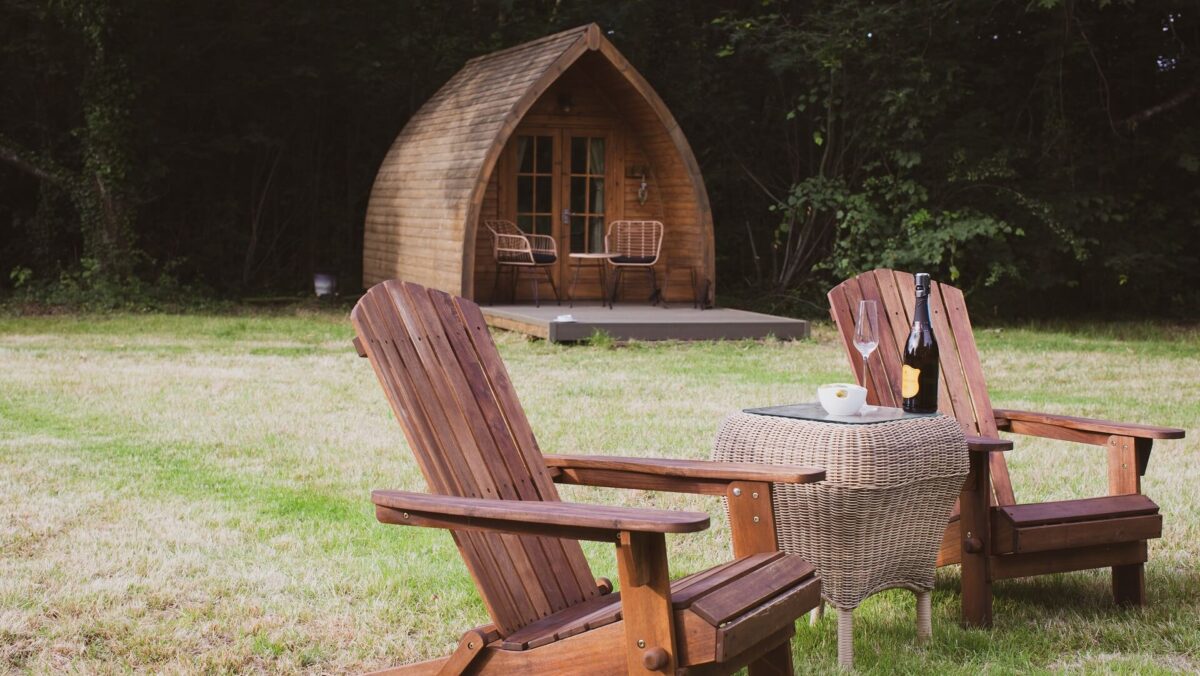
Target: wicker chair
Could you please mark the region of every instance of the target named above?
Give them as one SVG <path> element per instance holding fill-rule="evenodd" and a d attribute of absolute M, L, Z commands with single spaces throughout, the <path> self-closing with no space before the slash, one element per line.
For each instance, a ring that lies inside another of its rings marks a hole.
<path fill-rule="evenodd" d="M 661 297 L 654 268 L 660 257 L 664 228 L 663 223 L 659 221 L 635 220 L 618 220 L 610 223 L 605 239 L 605 252 L 616 256 L 608 260 L 615 272 L 609 308 L 618 295 L 622 272 L 627 268 L 641 268 L 648 273 L 652 289 L 650 299 L 651 304 L 657 304 Z"/>
<path fill-rule="evenodd" d="M 533 270 L 532 284 L 535 306 L 540 306 L 539 297 L 539 280 L 537 276 L 537 269 L 542 271 L 554 292 L 557 304 L 562 304 L 550 268 L 558 262 L 558 250 L 556 241 L 549 235 L 526 233 L 509 220 L 485 220 L 484 223 L 492 235 L 494 261 L 496 265 L 491 301 L 495 302 L 502 267 L 507 267 L 512 273 L 512 300 L 516 301 L 516 290 L 520 274 L 524 270 Z"/>

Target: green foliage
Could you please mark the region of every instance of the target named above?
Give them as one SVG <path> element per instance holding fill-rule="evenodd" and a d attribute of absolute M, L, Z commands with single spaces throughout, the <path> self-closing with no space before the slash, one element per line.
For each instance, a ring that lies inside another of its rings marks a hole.
<path fill-rule="evenodd" d="M 18 266 L 13 268 L 9 276 L 12 283 L 13 287 L 18 289 L 27 283 L 32 276 L 33 272 L 30 268 L 22 266 Z"/>
<path fill-rule="evenodd" d="M 404 122 L 470 57 L 595 20 L 672 108 L 701 164 L 714 213 L 719 290 L 800 309 L 816 303 L 839 277 L 874 265 L 920 266 L 994 304 L 1032 313 L 1136 311 L 1184 315 L 1200 309 L 1200 58 L 1200 16 L 1184 1 L 999 3 L 943 0 L 905 2 L 740 0 L 562 2 L 558 0 L 451 2 L 425 0 L 311 4 L 105 0 L 18 0 L 0 4 L 0 270 L 27 267 L 41 285 L 90 258 L 117 290 L 162 274 L 148 260 L 183 261 L 170 276 L 229 295 L 300 290 L 317 269 L 334 270 L 344 281 L 359 278 L 363 217 L 378 163 Z"/>
<path fill-rule="evenodd" d="M 719 53 L 770 72 L 780 83 L 775 135 L 791 159 L 773 181 L 789 187 L 763 191 L 777 220 L 768 238 L 774 257 L 771 280 L 780 292 L 815 277 L 827 283 L 875 266 L 921 268 L 995 299 L 1049 290 L 1045 310 L 1072 298 L 1072 309 L 1107 306 L 1102 288 L 1118 292 L 1106 298 L 1118 305 L 1136 293 L 1153 295 L 1159 309 L 1194 307 L 1195 293 L 1160 295 L 1182 276 L 1196 287 L 1197 238 L 1185 234 L 1196 227 L 1200 185 L 1184 172 L 1195 174 L 1196 118 L 1171 108 L 1145 108 L 1172 91 L 1185 90 L 1200 72 L 1186 45 L 1195 45 L 1200 27 L 1169 2 L 1089 6 L 1051 2 L 1018 8 L 933 0 L 898 5 L 867 2 L 765 3 L 768 12 L 747 20 L 733 9 L 718 21 L 728 41 Z M 1161 116 L 1152 129 L 1115 121 L 1113 107 L 1120 96 L 1127 115 L 1143 108 Z M 1096 106 L 1095 86 L 1105 87 L 1110 100 Z M 763 178 L 765 162 L 754 168 L 759 187 L 773 185 Z M 1149 79 L 1125 75 L 1159 64 Z"/>
<path fill-rule="evenodd" d="M 35 314 L 66 311 L 106 312 L 205 311 L 228 307 L 228 303 L 215 300 L 211 289 L 181 283 L 174 273 L 178 263 L 170 263 L 160 266 L 148 265 L 146 269 L 157 269 L 157 275 L 131 274 L 121 277 L 110 275 L 95 259 L 83 258 L 77 267 L 60 272 L 56 278 L 37 279 L 31 269 L 19 266 L 10 272 L 13 292 L 0 296 L 0 314 Z"/>
<path fill-rule="evenodd" d="M 585 342 L 592 347 L 602 349 L 614 349 L 616 346 L 616 342 L 613 336 L 609 333 L 601 329 L 595 329 Z"/>

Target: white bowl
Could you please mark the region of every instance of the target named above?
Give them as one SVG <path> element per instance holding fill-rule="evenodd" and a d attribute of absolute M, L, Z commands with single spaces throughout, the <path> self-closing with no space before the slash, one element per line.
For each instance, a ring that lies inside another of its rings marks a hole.
<path fill-rule="evenodd" d="M 821 405 L 828 414 L 842 416 L 853 415 L 859 412 L 864 405 L 867 393 L 867 389 L 855 384 L 836 383 L 823 385 L 818 388 L 818 395 Z"/>

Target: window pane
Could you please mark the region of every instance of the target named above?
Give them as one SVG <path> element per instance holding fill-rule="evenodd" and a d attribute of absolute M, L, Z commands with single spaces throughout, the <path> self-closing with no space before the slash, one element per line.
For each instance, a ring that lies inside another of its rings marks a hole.
<path fill-rule="evenodd" d="M 571 140 L 571 173 L 575 173 L 580 174 L 585 173 L 587 164 L 587 139 L 583 137 L 573 137 Z"/>
<path fill-rule="evenodd" d="M 552 235 L 551 215 L 542 215 L 534 217 L 535 225 L 535 232 L 538 234 Z"/>
<path fill-rule="evenodd" d="M 587 179 L 583 177 L 571 177 L 570 205 L 569 208 L 572 212 L 587 212 L 586 198 Z"/>
<path fill-rule="evenodd" d="M 533 181 L 532 177 L 526 176 L 518 176 L 517 181 L 517 212 L 531 212 L 533 203 Z"/>
<path fill-rule="evenodd" d="M 548 213 L 552 211 L 552 178 L 549 176 L 537 176 L 536 181 L 535 206 L 535 211 L 539 213 Z"/>
<path fill-rule="evenodd" d="M 596 214 L 604 214 L 605 210 L 604 206 L 605 202 L 604 178 L 594 178 L 589 180 L 591 189 L 589 204 L 590 212 Z"/>
<path fill-rule="evenodd" d="M 549 136 L 538 136 L 536 144 L 536 154 L 537 158 L 536 165 L 536 172 L 548 174 L 552 172 L 553 162 L 553 139 Z"/>
<path fill-rule="evenodd" d="M 604 242 L 603 238 L 604 230 L 604 218 L 598 216 L 590 218 L 591 223 L 590 252 L 597 253 L 604 251 Z"/>
<path fill-rule="evenodd" d="M 585 232 L 585 218 L 580 216 L 571 216 L 571 251 L 576 252 L 582 252 L 586 251 Z"/>
<path fill-rule="evenodd" d="M 594 174 L 603 174 L 605 170 L 605 138 L 590 138 L 589 169 L 589 173 Z"/>
<path fill-rule="evenodd" d="M 521 230 L 525 232 L 529 232 L 531 227 L 532 221 L 532 217 L 529 215 L 517 215 L 517 225 Z"/>
<path fill-rule="evenodd" d="M 517 139 L 517 161 L 519 173 L 531 173 L 533 169 L 532 155 L 530 148 L 532 137 L 528 136 L 519 136 Z"/>

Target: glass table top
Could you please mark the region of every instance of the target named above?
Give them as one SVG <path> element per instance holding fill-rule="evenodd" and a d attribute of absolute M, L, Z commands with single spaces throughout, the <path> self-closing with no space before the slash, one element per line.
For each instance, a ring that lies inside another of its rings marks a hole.
<path fill-rule="evenodd" d="M 859 413 L 847 416 L 829 415 L 818 402 L 744 409 L 744 413 L 841 424 L 870 424 L 931 417 L 940 414 L 936 413 L 908 413 L 899 408 L 866 405 Z"/>

